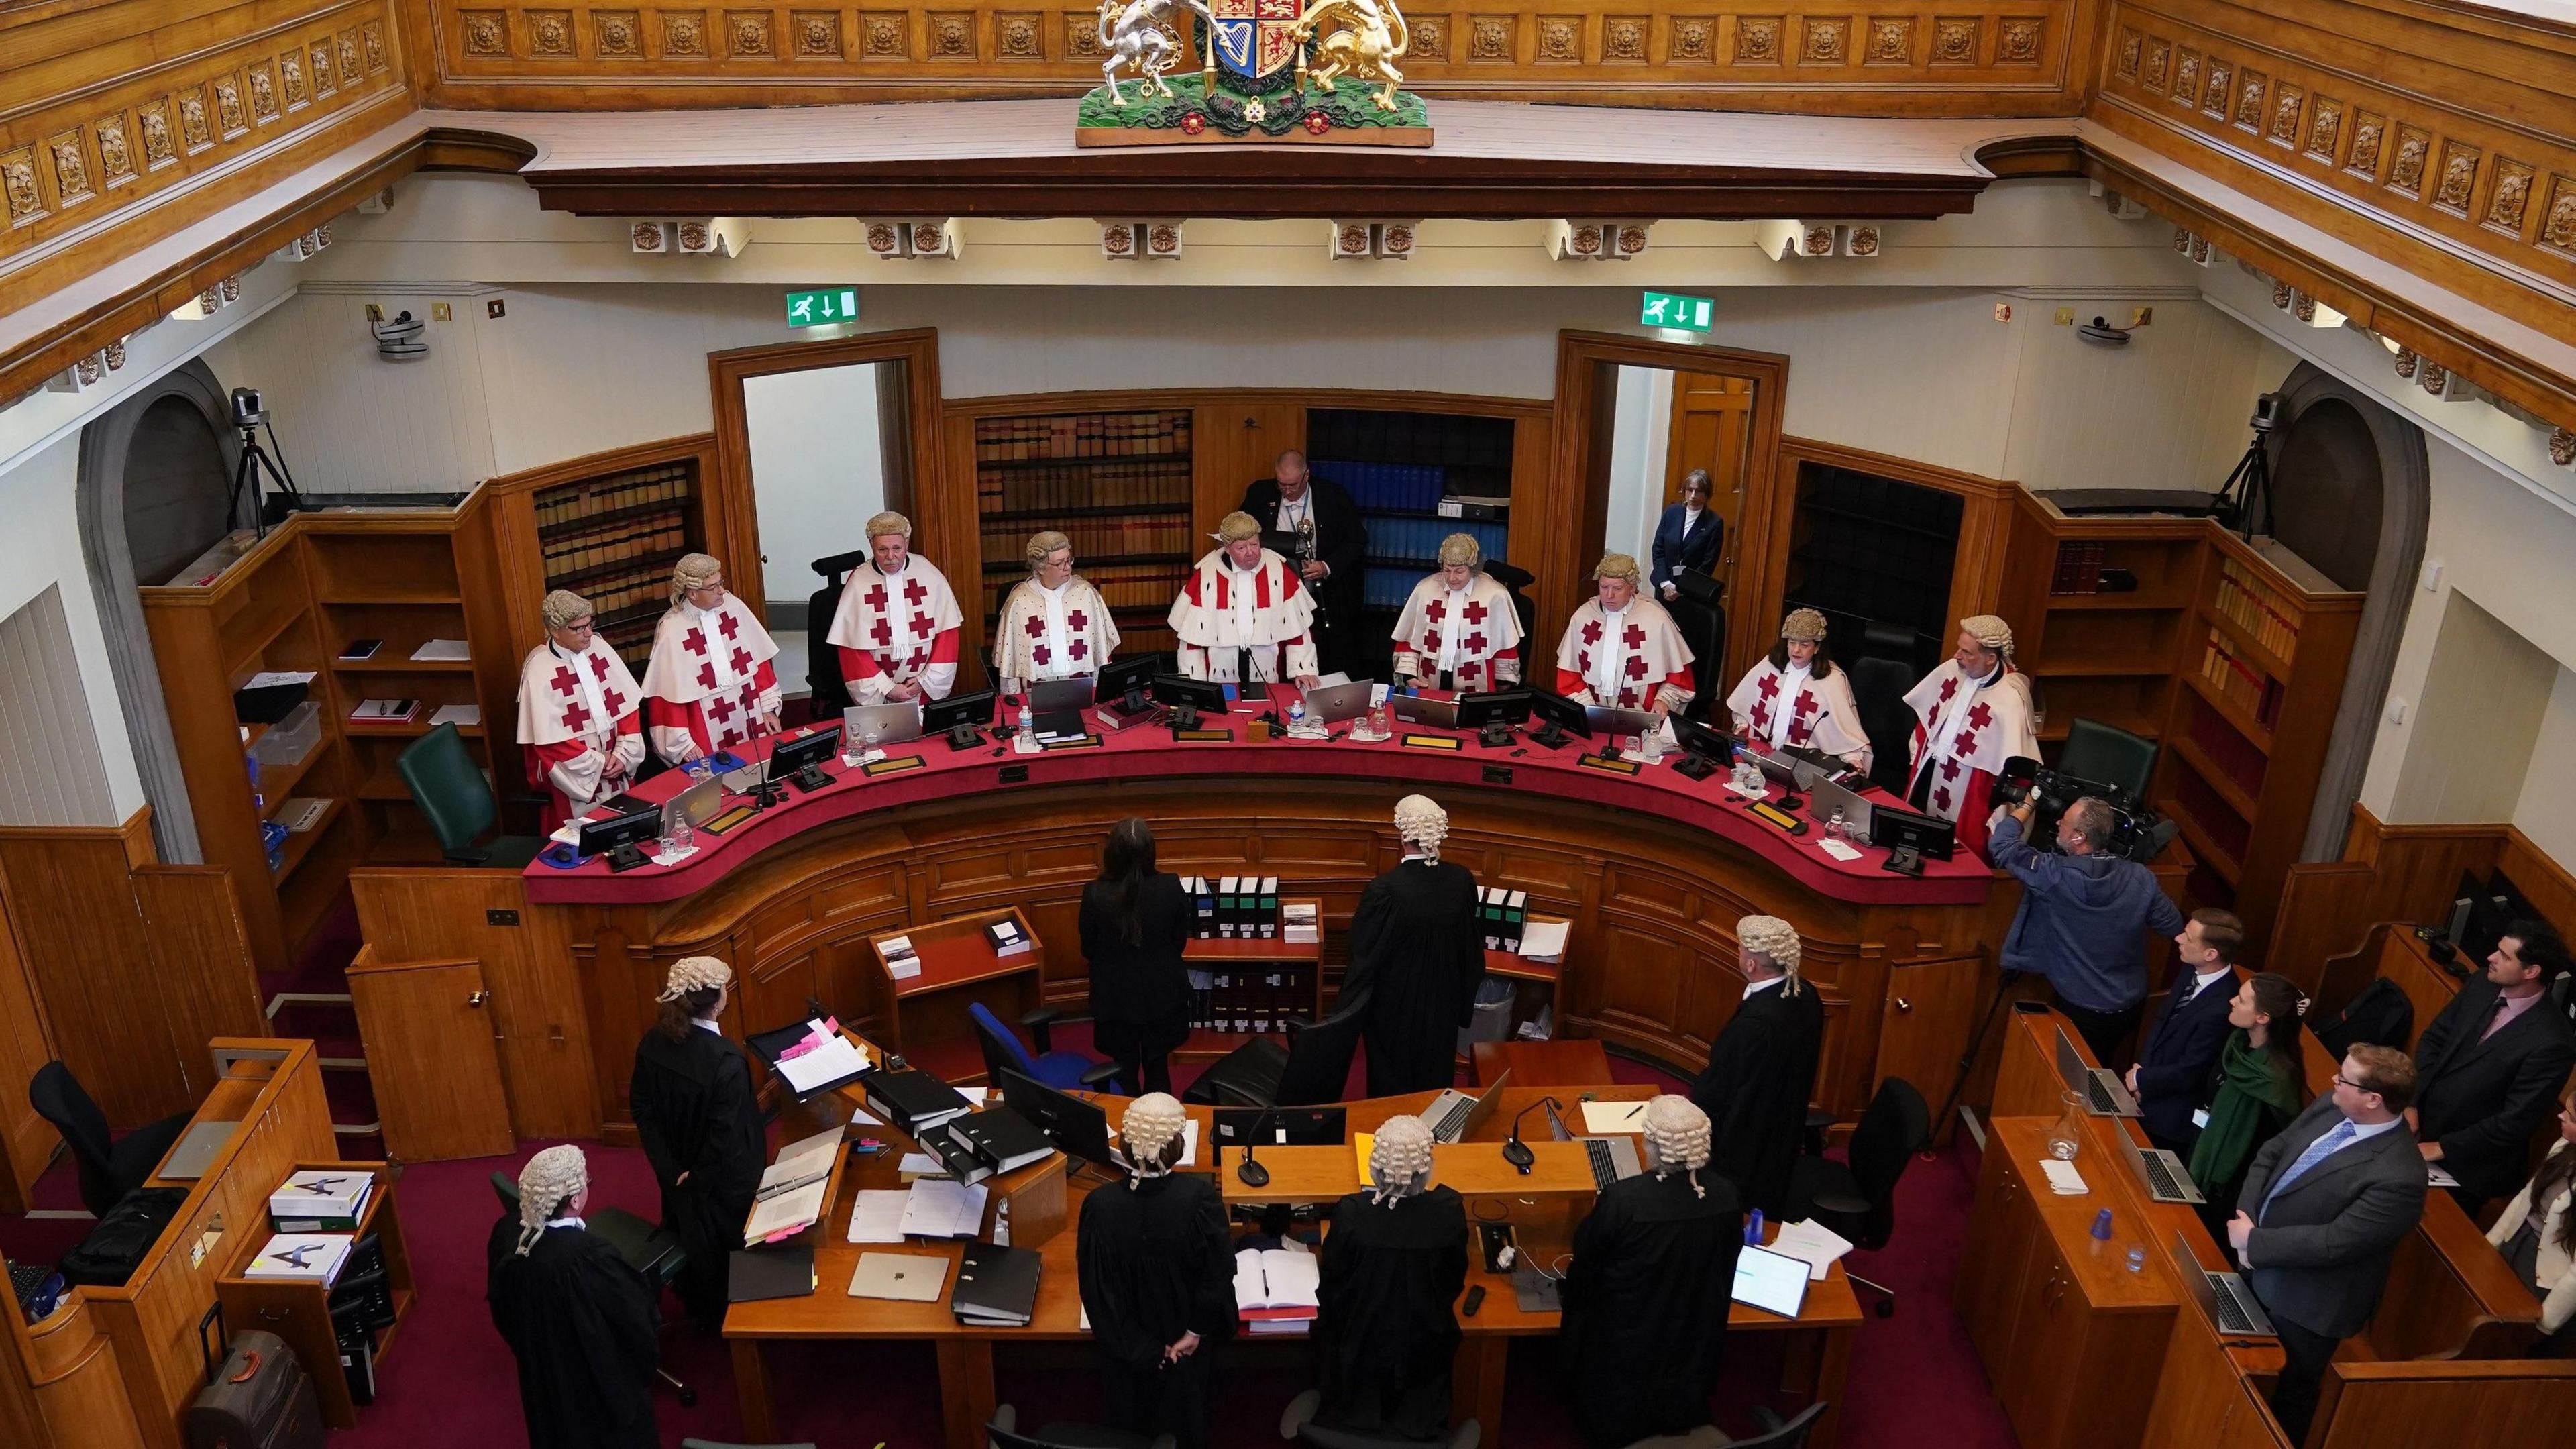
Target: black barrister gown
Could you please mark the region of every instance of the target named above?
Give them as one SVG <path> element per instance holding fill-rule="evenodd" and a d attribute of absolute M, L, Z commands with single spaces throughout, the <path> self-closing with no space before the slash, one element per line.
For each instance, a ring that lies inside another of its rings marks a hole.
<path fill-rule="evenodd" d="M 1697 1175 L 1706 1198 L 1697 1197 L 1686 1174 L 1642 1174 L 1613 1184 L 1576 1229 L 1572 1263 L 1563 1282 L 1562 1361 L 1570 1401 L 1587 1449 L 1618 1449 L 1648 1436 L 1680 1434 L 1709 1421 L 1709 1399 L 1718 1377 L 1735 1265 L 1741 1249 L 1743 1215 L 1731 1185 L 1703 1168 Z"/>
<path fill-rule="evenodd" d="M 1188 1040 L 1191 993 L 1182 956 L 1194 922 L 1194 908 L 1174 874 L 1158 872 L 1146 879 L 1139 891 L 1138 910 L 1142 944 L 1130 944 L 1121 929 L 1111 886 L 1097 880 L 1084 888 L 1078 919 L 1082 948 L 1089 964 L 1094 1048 L 1121 1062 L 1166 1054 Z"/>
<path fill-rule="evenodd" d="M 1467 1271 L 1467 1223 L 1460 1197 L 1445 1185 L 1388 1204 L 1371 1202 L 1366 1191 L 1345 1196 L 1336 1205 L 1322 1245 L 1318 1319 L 1313 1333 L 1320 1367 L 1321 1402 L 1314 1421 L 1327 1428 L 1420 1440 L 1443 1438 L 1450 1420 L 1453 1359 L 1462 1334 L 1455 1310 Z"/>
<path fill-rule="evenodd" d="M 661 1189 L 663 1222 L 682 1243 L 689 1265 L 674 1285 L 695 1322 L 710 1329 L 720 1324 L 725 1310 L 729 1253 L 742 1247 L 742 1234 L 765 1164 L 764 1128 L 752 1088 L 749 1063 L 738 1046 L 718 1034 L 693 1026 L 678 1043 L 649 1030 L 637 1049 L 629 1102 L 642 1144 Z"/>
<path fill-rule="evenodd" d="M 1444 1089 L 1454 1082 L 1458 1031 L 1471 1020 L 1474 995 L 1484 975 L 1474 876 L 1463 866 L 1410 859 L 1372 881 L 1361 898 L 1350 929 L 1350 967 L 1341 990 L 1345 1000 L 1362 991 L 1369 993 L 1363 1030 L 1366 1046 L 1368 1095 L 1374 1097 Z"/>
<path fill-rule="evenodd" d="M 1712 1044 L 1708 1064 L 1689 1094 L 1712 1121 L 1711 1169 L 1737 1185 L 1742 1202 L 1778 1220 L 1787 1213 L 1791 1172 L 1799 1150 L 1821 1046 L 1824 1014 L 1815 988 L 1800 982 L 1795 996 L 1786 982 L 1746 997 Z"/>
<path fill-rule="evenodd" d="M 1130 1186 L 1111 1183 L 1085 1196 L 1077 1225 L 1078 1286 L 1099 1355 L 1103 1417 L 1110 1426 L 1149 1436 L 1170 1432 L 1181 1449 L 1199 1449 L 1208 1443 L 1208 1393 L 1215 1352 L 1235 1324 L 1232 1247 L 1225 1213 L 1216 1185 L 1203 1174 L 1169 1174 Z M 1167 1367 L 1161 1359 L 1166 1346 L 1195 1331 L 1203 1342 L 1193 1354 Z"/>
<path fill-rule="evenodd" d="M 577 1227 L 547 1229 L 523 1259 L 514 1252 L 522 1224 L 512 1213 L 496 1224 L 487 1245 L 487 1295 L 495 1324 L 516 1358 L 520 1397 L 531 1449 L 655 1449 L 659 1443 L 651 1394 L 658 1349 L 658 1293 L 604 1241 Z"/>

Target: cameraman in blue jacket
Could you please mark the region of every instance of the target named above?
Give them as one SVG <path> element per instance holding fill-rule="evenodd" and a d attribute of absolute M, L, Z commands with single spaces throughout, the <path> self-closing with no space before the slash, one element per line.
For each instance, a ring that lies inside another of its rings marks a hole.
<path fill-rule="evenodd" d="M 2057 852 L 2043 851 L 2025 838 L 2037 802 L 2028 795 L 1997 822 L 1990 837 L 1990 859 L 2022 881 L 2025 893 L 2002 950 L 2001 967 L 2008 972 L 2037 972 L 2049 979 L 2057 1007 L 2076 1027 L 2100 1064 L 2118 1069 L 2115 1054 L 2138 1025 L 2148 988 L 2143 951 L 2146 933 L 2168 938 L 2182 931 L 2185 919 L 2146 866 L 2108 853 L 2117 821 L 2110 805 L 2099 797 L 2081 797 L 2067 807 L 2056 829 Z"/>

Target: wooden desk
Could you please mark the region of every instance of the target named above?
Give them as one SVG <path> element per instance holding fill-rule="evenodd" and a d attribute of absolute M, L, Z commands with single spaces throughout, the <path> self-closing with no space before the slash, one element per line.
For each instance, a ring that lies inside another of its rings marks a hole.
<path fill-rule="evenodd" d="M 1509 1070 L 1516 1086 L 1558 1088 L 1590 1088 L 1616 1085 L 1604 1050 L 1598 1041 L 1586 1039 L 1542 1041 L 1475 1042 L 1472 1053 L 1473 1082 L 1482 1088 Z"/>
<path fill-rule="evenodd" d="M 1433 1145 L 1433 1183 L 1454 1189 L 1464 1197 L 1503 1197 L 1560 1200 L 1575 1196 L 1588 1200 L 1597 1193 L 1586 1150 L 1579 1142 L 1527 1141 L 1534 1160 L 1526 1175 L 1503 1159 L 1499 1145 L 1483 1141 Z M 1245 1154 L 1238 1150 L 1220 1149 L 1219 1186 L 1228 1203 L 1329 1203 L 1365 1187 L 1354 1145 L 1335 1146 L 1274 1146 L 1257 1150 L 1258 1159 L 1270 1172 L 1269 1182 L 1256 1188 L 1243 1184 L 1233 1170 Z"/>
<path fill-rule="evenodd" d="M 867 941 L 874 966 L 872 1032 L 895 1052 L 912 1055 L 935 1043 L 976 1042 L 968 1007 L 980 1002 L 1008 1025 L 1040 1001 L 1048 949 L 1016 908 L 1007 908 L 874 935 Z M 1030 942 L 1030 950 L 1007 957 L 996 954 L 985 928 L 1008 918 Z M 908 936 L 920 967 L 915 975 L 894 977 L 883 949 L 895 936 Z"/>

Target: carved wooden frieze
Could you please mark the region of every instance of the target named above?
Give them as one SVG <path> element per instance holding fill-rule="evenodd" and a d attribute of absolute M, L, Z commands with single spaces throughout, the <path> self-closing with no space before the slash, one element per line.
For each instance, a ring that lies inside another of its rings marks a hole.
<path fill-rule="evenodd" d="M 1734 55 L 1738 64 L 1759 65 L 1778 64 L 1783 57 L 1781 35 L 1785 20 L 1776 16 L 1741 17 L 1736 23 Z"/>
<path fill-rule="evenodd" d="M 1630 14 L 1605 17 L 1602 27 L 1601 63 L 1616 65 L 1644 65 L 1648 59 L 1648 46 L 1652 16 Z"/>
<path fill-rule="evenodd" d="M 1867 24 L 1863 63 L 1874 66 L 1909 66 L 1913 60 L 1915 20 L 1910 16 L 1889 17 L 1871 17 Z"/>
<path fill-rule="evenodd" d="M 593 55 L 605 59 L 634 59 L 643 56 L 643 40 L 639 13 L 635 11 L 595 10 L 590 13 Z"/>
<path fill-rule="evenodd" d="M 2522 236 L 2529 211 L 2535 170 L 2524 162 L 2500 157 L 2497 162 L 2494 183 L 2483 210 L 2483 224 L 2518 240 Z"/>
<path fill-rule="evenodd" d="M 1976 16 L 1941 16 L 1934 20 L 1930 62 L 1931 66 L 1972 66 L 1978 62 L 1980 21 Z"/>
<path fill-rule="evenodd" d="M 1534 62 L 1543 65 L 1561 65 L 1580 64 L 1583 60 L 1583 17 L 1571 15 L 1542 15 L 1537 18 L 1537 41 Z"/>

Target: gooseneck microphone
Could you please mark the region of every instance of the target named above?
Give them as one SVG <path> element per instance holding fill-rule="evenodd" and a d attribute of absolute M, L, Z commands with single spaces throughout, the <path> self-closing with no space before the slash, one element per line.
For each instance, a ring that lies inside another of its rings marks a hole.
<path fill-rule="evenodd" d="M 1521 1175 L 1530 1175 L 1535 1159 L 1533 1151 L 1520 1137 L 1520 1124 L 1529 1111 L 1545 1106 L 1560 1111 L 1563 1105 L 1551 1096 L 1546 1096 L 1525 1106 L 1514 1118 L 1510 1133 L 1501 1150 L 1503 1158 L 1516 1168 Z"/>
<path fill-rule="evenodd" d="M 1244 1145 L 1244 1155 L 1236 1170 L 1237 1179 L 1246 1186 L 1255 1187 L 1267 1186 L 1271 1178 L 1267 1168 L 1255 1160 L 1254 1151 L 1259 1135 L 1275 1116 L 1277 1108 L 1274 1104 L 1265 1108 L 1248 1133 Z"/>

